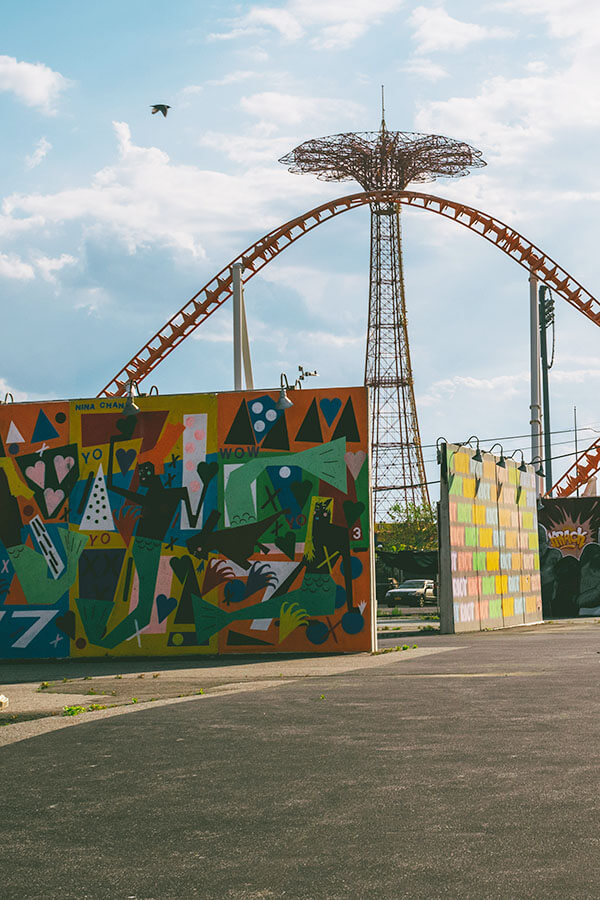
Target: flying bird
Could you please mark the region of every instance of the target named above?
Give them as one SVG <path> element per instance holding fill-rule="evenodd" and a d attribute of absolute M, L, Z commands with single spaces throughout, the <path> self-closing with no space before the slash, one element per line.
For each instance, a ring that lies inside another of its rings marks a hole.
<path fill-rule="evenodd" d="M 165 104 L 156 104 L 151 106 L 152 114 L 157 114 L 155 113 L 161 112 L 165 118 L 167 116 L 167 112 L 171 107 Z"/>

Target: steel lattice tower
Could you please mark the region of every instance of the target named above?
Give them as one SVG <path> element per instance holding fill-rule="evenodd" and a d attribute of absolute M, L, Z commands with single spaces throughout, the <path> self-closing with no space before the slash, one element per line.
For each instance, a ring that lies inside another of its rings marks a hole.
<path fill-rule="evenodd" d="M 386 521 L 392 506 L 429 503 L 414 393 L 406 314 L 399 204 L 379 202 L 371 204 L 371 242 L 369 308 L 365 372 L 365 382 L 372 390 L 372 425 L 375 522 Z M 280 159 L 294 172 L 310 172 L 325 180 L 357 180 L 365 190 L 405 189 L 408 183 L 434 180 L 437 176 L 455 176 L 467 174 L 469 167 L 485 166 L 480 152 L 466 144 L 442 136 L 388 131 L 383 113 L 379 132 L 340 134 L 305 142 Z"/>
<path fill-rule="evenodd" d="M 414 394 L 408 335 L 402 257 L 401 227 L 398 204 L 371 204 L 370 296 L 364 383 L 371 387 L 372 415 L 373 470 L 375 521 L 383 521 L 388 517 L 390 506 L 429 503 Z"/>

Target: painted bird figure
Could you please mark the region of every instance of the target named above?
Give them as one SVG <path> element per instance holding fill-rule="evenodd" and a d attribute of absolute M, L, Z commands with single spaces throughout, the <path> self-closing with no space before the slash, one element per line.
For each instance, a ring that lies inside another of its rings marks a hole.
<path fill-rule="evenodd" d="M 165 104 L 156 104 L 151 106 L 152 114 L 157 114 L 155 113 L 161 112 L 165 118 L 167 116 L 167 112 L 171 107 Z"/>

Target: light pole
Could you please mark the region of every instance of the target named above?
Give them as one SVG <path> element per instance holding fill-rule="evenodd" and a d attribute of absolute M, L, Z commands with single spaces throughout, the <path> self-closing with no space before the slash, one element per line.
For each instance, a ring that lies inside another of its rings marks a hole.
<path fill-rule="evenodd" d="M 541 285 L 539 291 L 539 319 L 541 354 L 541 363 L 543 406 L 543 420 L 546 494 L 550 494 L 553 485 L 551 456 L 551 434 L 549 389 L 548 372 L 553 360 L 548 365 L 547 338 L 547 330 L 550 324 L 554 325 L 554 302 L 550 290 L 545 285 Z"/>

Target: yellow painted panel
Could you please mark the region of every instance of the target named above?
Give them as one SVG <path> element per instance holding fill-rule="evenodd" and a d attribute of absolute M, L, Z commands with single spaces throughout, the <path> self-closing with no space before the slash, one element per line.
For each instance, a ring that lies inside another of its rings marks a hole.
<path fill-rule="evenodd" d="M 510 597 L 504 597 L 502 601 L 502 609 L 504 617 L 512 617 L 514 614 L 514 598 Z"/>
<path fill-rule="evenodd" d="M 486 567 L 487 571 L 497 571 L 499 568 L 499 552 L 495 551 L 486 553 Z"/>

